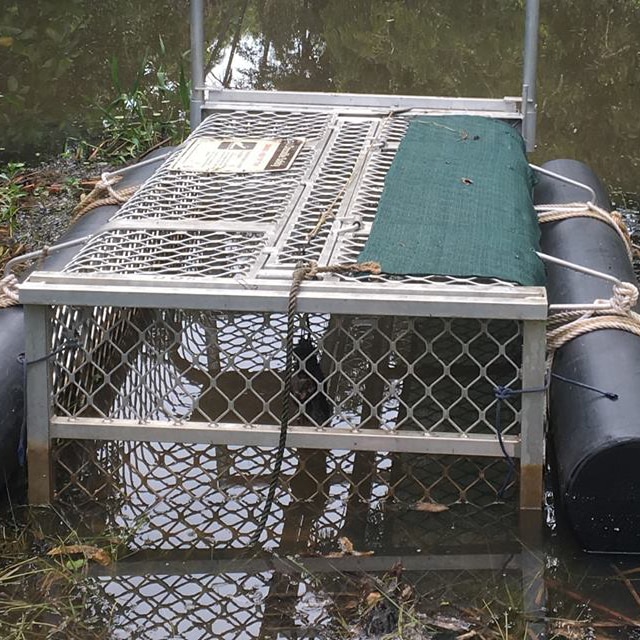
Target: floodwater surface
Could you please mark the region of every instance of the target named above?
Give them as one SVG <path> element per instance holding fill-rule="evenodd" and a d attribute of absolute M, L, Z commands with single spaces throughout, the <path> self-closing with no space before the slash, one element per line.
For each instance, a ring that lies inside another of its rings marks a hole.
<path fill-rule="evenodd" d="M 366 0 L 227 0 L 207 3 L 207 62 L 217 79 L 228 86 L 295 90 L 340 91 L 495 97 L 521 94 L 521 79 L 524 0 Z M 188 2 L 184 0 L 140 1 L 113 0 L 97 3 L 86 0 L 3 0 L 0 21 L 0 142 L 6 155 L 59 151 L 67 138 L 92 134 L 100 125 L 101 111 L 122 93 L 135 93 L 137 75 L 142 69 L 142 84 L 179 85 L 181 70 L 188 72 Z M 639 48 L 640 6 L 636 0 L 564 0 L 542 3 L 538 96 L 540 114 L 537 161 L 568 156 L 586 162 L 617 191 L 637 193 L 640 127 L 637 111 L 640 82 Z"/>
<path fill-rule="evenodd" d="M 635 559 L 586 558 L 571 539 L 558 535 L 551 508 L 545 514 L 550 525 L 544 545 L 518 518 L 513 498 L 495 494 L 505 478 L 505 461 L 434 461 L 437 471 L 408 454 L 290 451 L 283 468 L 282 481 L 261 546 L 273 554 L 249 546 L 268 483 L 272 451 L 254 448 L 119 443 L 105 448 L 88 443 L 60 446 L 56 463 L 64 467 L 62 492 L 80 508 L 83 533 L 117 539 L 124 560 L 91 571 L 81 587 L 90 636 L 54 636 L 157 639 L 262 638 L 528 638 L 625 638 L 632 638 L 640 617 Z M 207 59 L 211 80 L 230 87 L 493 97 L 521 94 L 523 0 L 227 0 L 207 3 Z M 0 0 L 0 146 L 5 159 L 26 159 L 71 152 L 83 138 L 98 140 L 112 102 L 125 95 L 125 102 L 145 87 L 170 101 L 175 118 L 185 106 L 180 96 L 188 66 L 188 1 Z M 536 163 L 565 156 L 585 161 L 595 169 L 631 216 L 637 214 L 639 56 L 640 4 L 637 0 L 563 0 L 542 3 L 538 100 L 540 109 Z M 51 580 L 20 591 L 0 564 L 0 607 L 19 622 L 20 607 L 5 606 L 8 594 L 13 603 L 57 593 Z M 479 505 L 464 500 L 468 486 L 488 490 L 490 499 Z M 88 488 L 103 499 L 98 509 L 79 488 Z M 48 611 L 41 625 L 63 624 Z M 74 514 L 62 512 L 55 519 L 69 525 Z M 86 565 L 65 565 L 65 570 L 86 570 Z"/>

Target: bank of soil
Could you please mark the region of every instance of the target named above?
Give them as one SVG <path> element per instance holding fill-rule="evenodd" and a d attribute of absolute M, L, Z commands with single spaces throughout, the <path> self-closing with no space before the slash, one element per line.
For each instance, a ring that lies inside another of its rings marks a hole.
<path fill-rule="evenodd" d="M 0 267 L 13 256 L 55 244 L 69 226 L 74 216 L 74 210 L 80 199 L 82 194 L 90 191 L 99 179 L 102 172 L 112 169 L 110 165 L 103 163 L 85 163 L 65 158 L 58 158 L 37 166 L 24 168 L 11 180 L 17 188 L 13 191 L 20 194 L 17 212 L 11 221 L 0 225 Z"/>

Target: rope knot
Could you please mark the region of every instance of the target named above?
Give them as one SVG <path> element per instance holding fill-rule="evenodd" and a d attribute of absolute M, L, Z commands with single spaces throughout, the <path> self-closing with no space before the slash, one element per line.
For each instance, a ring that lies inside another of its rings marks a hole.
<path fill-rule="evenodd" d="M 639 296 L 638 288 L 630 282 L 621 282 L 613 285 L 613 295 L 609 301 L 613 310 L 620 315 L 629 315 L 633 307 L 637 304 Z"/>
<path fill-rule="evenodd" d="M 494 390 L 494 394 L 497 400 L 501 401 L 509 398 L 516 394 L 514 391 L 508 387 L 502 386 L 497 386 Z"/>
<path fill-rule="evenodd" d="M 0 308 L 3 308 L 15 305 L 19 303 L 19 299 L 18 286 L 19 282 L 17 278 L 14 274 L 10 273 L 1 279 L 0 280 Z"/>

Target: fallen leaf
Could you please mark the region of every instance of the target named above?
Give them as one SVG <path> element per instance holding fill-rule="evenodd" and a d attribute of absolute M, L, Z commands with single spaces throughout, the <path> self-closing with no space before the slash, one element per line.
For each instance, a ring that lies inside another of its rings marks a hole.
<path fill-rule="evenodd" d="M 426 624 L 442 629 L 459 633 L 470 631 L 472 625 L 468 622 L 459 618 L 449 616 L 445 616 L 441 614 L 437 614 L 434 616 L 425 616 L 423 619 Z"/>
<path fill-rule="evenodd" d="M 370 608 L 374 606 L 382 599 L 382 595 L 377 591 L 373 591 L 366 595 L 365 603 L 368 608 Z"/>
<path fill-rule="evenodd" d="M 354 545 L 347 536 L 338 539 L 341 552 L 347 555 L 350 555 L 354 553 Z"/>
<path fill-rule="evenodd" d="M 429 501 L 421 501 L 414 504 L 413 507 L 414 510 L 419 511 L 433 513 L 438 513 L 450 510 L 448 506 L 442 504 Z"/>
<path fill-rule="evenodd" d="M 374 555 L 374 551 L 356 551 L 353 544 L 348 537 L 345 536 L 338 539 L 338 543 L 341 551 L 327 553 L 324 557 L 331 558 L 338 558 L 346 556 L 362 557 Z"/>
<path fill-rule="evenodd" d="M 413 592 L 413 588 L 409 585 L 405 585 L 402 589 L 401 593 L 400 594 L 400 600 L 405 602 L 413 598 L 414 593 Z"/>
<path fill-rule="evenodd" d="M 61 545 L 50 550 L 47 554 L 49 556 L 56 556 L 82 554 L 85 559 L 94 561 L 104 566 L 107 566 L 111 564 L 112 560 L 108 552 L 95 546 L 87 545 Z"/>

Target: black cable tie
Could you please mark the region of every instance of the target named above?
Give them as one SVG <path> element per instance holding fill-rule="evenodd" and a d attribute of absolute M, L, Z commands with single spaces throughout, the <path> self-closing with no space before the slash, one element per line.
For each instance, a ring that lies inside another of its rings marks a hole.
<path fill-rule="evenodd" d="M 513 389 L 507 386 L 498 385 L 494 389 L 494 395 L 496 399 L 495 422 L 494 427 L 498 438 L 498 442 L 508 467 L 507 472 L 501 486 L 496 493 L 498 498 L 502 499 L 507 488 L 515 474 L 516 466 L 512 458 L 507 451 L 503 438 L 501 420 L 501 410 L 503 402 L 514 396 L 535 393 L 547 392 L 551 380 L 549 376 L 545 376 L 545 381 L 543 387 L 535 387 L 520 389 Z"/>
<path fill-rule="evenodd" d="M 46 361 L 58 354 L 71 348 L 78 348 L 80 344 L 77 338 L 69 338 L 61 343 L 57 348 L 41 357 L 31 360 L 27 360 L 24 352 L 17 355 L 17 362 L 23 366 L 23 415 L 17 451 L 18 460 L 21 467 L 25 465 L 26 461 L 27 447 L 27 366 Z"/>
<path fill-rule="evenodd" d="M 570 379 L 555 373 L 551 373 L 552 377 L 560 381 L 580 387 L 597 393 L 610 400 L 615 401 L 619 400 L 619 395 L 617 393 L 604 390 L 598 388 L 576 380 Z"/>

